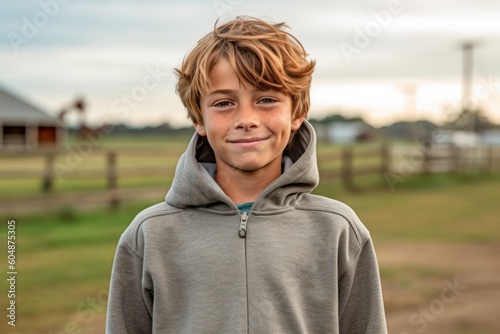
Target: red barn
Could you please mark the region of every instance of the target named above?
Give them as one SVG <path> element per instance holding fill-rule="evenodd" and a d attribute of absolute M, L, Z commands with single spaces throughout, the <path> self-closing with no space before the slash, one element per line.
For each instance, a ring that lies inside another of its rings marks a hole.
<path fill-rule="evenodd" d="M 33 151 L 41 149 L 56 149 L 62 147 L 65 136 L 67 131 L 64 123 L 57 118 L 50 115 L 35 106 L 0 87 L 0 151 Z"/>

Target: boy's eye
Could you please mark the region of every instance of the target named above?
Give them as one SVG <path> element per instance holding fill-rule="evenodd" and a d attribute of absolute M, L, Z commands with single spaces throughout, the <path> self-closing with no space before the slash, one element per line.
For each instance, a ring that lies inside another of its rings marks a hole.
<path fill-rule="evenodd" d="M 222 101 L 215 103 L 214 106 L 217 107 L 227 107 L 232 105 L 232 103 L 228 101 Z"/>
<path fill-rule="evenodd" d="M 259 103 L 263 103 L 265 104 L 272 103 L 276 102 L 276 100 L 272 98 L 264 98 L 260 100 Z"/>

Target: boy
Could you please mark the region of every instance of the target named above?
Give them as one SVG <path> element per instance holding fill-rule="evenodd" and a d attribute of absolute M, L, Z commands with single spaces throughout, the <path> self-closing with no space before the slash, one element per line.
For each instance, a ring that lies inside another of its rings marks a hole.
<path fill-rule="evenodd" d="M 253 18 L 238 18 L 218 27 L 201 39 L 176 71 L 178 78 L 177 90 L 197 131 L 178 164 L 174 180 L 164 202 L 149 208 L 139 214 L 122 236 L 117 249 L 112 275 L 107 320 L 107 334 L 172 333 L 387 333 L 377 263 L 369 233 L 349 207 L 337 201 L 309 194 L 318 184 L 314 131 L 306 119 L 309 107 L 309 90 L 315 63 L 306 59 L 306 53 L 299 41 L 284 31 L 285 24 L 271 24 Z"/>

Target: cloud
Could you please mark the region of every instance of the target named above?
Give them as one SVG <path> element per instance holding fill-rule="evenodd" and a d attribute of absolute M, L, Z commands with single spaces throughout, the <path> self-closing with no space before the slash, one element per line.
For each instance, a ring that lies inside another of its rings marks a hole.
<path fill-rule="evenodd" d="M 479 41 L 475 54 L 475 75 L 500 77 L 500 22 L 497 18 L 500 6 L 496 0 L 460 1 L 400 0 L 401 11 L 391 15 L 388 24 L 381 24 L 380 17 L 388 8 L 390 1 L 378 0 L 347 2 L 302 1 L 196 0 L 183 2 L 175 1 L 71 1 L 61 6 L 27 43 L 19 45 L 19 52 L 15 54 L 8 37 L 9 32 L 22 35 L 23 24 L 43 9 L 42 3 L 53 3 L 62 0 L 31 0 L 3 3 L 0 12 L 0 59 L 1 84 L 18 90 L 53 109 L 79 91 L 100 100 L 102 107 L 121 92 L 129 90 L 143 74 L 145 67 L 158 64 L 170 69 L 179 65 L 186 52 L 191 49 L 202 36 L 210 31 L 222 8 L 231 9 L 224 13 L 225 17 L 246 14 L 287 22 L 291 27 L 291 32 L 301 40 L 312 58 L 317 60 L 317 69 L 314 77 L 321 85 L 350 87 L 368 82 L 380 83 L 403 80 L 460 82 L 461 58 L 460 43 L 470 39 Z M 343 43 L 355 45 L 356 33 L 378 22 L 381 30 L 369 36 L 369 43 L 363 47 L 348 62 L 339 45 Z M 167 102 L 171 105 L 178 100 L 174 93 L 174 76 L 154 101 L 146 102 L 143 111 L 156 116 Z M 381 104 L 390 97 L 386 93 L 382 100 L 375 102 Z"/>

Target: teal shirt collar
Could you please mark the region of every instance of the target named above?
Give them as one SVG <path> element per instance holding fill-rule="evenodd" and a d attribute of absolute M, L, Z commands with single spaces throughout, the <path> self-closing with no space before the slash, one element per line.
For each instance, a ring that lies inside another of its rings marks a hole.
<path fill-rule="evenodd" d="M 252 208 L 253 202 L 243 202 L 245 203 L 236 204 L 240 212 L 250 212 L 251 208 Z"/>

